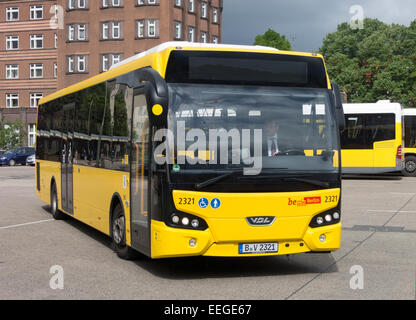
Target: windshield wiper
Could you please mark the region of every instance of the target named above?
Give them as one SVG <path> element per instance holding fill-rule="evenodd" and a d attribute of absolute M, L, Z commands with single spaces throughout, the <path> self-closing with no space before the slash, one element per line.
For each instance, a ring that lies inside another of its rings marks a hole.
<path fill-rule="evenodd" d="M 198 183 L 195 184 L 195 189 L 198 190 L 202 189 L 203 188 L 216 183 L 228 177 L 237 172 L 242 172 L 243 170 L 244 169 L 240 168 L 237 170 L 231 171 L 213 178 L 206 180 L 202 182 Z"/>
<path fill-rule="evenodd" d="M 313 179 L 306 179 L 293 177 L 283 178 L 280 180 L 289 181 L 304 182 L 312 185 L 320 187 L 329 188 L 330 184 L 327 182 L 322 181 Z"/>
<path fill-rule="evenodd" d="M 216 183 L 236 173 L 242 173 L 244 169 L 245 168 L 239 168 L 237 169 L 218 176 L 199 183 L 196 183 L 195 185 L 195 189 L 198 190 L 202 189 L 203 188 Z M 273 169 L 285 170 L 288 168 L 275 168 Z M 250 175 L 246 175 L 249 177 L 255 177 L 257 176 Z"/>

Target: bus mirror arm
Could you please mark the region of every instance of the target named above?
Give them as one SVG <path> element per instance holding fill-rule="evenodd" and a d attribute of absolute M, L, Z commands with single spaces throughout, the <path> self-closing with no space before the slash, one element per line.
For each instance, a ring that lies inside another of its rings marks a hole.
<path fill-rule="evenodd" d="M 339 129 L 339 131 L 343 131 L 345 128 L 345 119 L 342 102 L 341 95 L 339 87 L 336 83 L 331 83 L 332 89 L 333 89 L 335 105 L 336 117 Z"/>
<path fill-rule="evenodd" d="M 148 107 L 148 111 L 149 117 L 153 125 L 160 126 L 164 126 L 166 125 L 168 109 L 168 90 L 167 85 L 165 81 L 160 75 L 157 71 L 149 67 L 138 69 L 138 75 L 140 82 L 144 82 L 146 89 L 146 96 Z M 134 95 L 139 94 L 143 87 L 137 87 L 135 90 Z M 159 105 L 159 108 L 155 108 L 153 107 Z"/>

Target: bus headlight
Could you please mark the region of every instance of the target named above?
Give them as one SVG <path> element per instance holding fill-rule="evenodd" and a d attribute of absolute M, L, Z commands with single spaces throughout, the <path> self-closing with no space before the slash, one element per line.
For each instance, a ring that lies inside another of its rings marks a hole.
<path fill-rule="evenodd" d="M 318 227 L 325 226 L 338 223 L 339 222 L 341 217 L 339 208 L 333 208 L 333 209 L 320 213 L 314 216 L 311 220 L 309 226 L 313 228 Z"/>
<path fill-rule="evenodd" d="M 208 226 L 204 219 L 187 213 L 180 212 L 176 212 L 170 216 L 165 222 L 168 226 L 178 228 L 197 230 L 204 230 L 208 228 Z"/>

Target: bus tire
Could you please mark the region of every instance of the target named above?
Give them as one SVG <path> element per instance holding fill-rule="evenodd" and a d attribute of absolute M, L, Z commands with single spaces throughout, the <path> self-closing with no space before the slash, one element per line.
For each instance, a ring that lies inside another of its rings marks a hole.
<path fill-rule="evenodd" d="M 55 220 L 62 220 L 66 218 L 66 216 L 63 212 L 59 210 L 57 192 L 55 183 L 53 183 L 51 189 L 51 196 L 50 194 L 51 202 L 51 211 L 52 215 Z"/>
<path fill-rule="evenodd" d="M 126 233 L 125 218 L 124 211 L 121 205 L 118 203 L 113 209 L 111 225 L 111 237 L 113 242 L 113 246 L 117 254 L 121 259 L 128 260 L 134 260 L 137 256 L 136 252 L 133 249 L 126 245 Z"/>
<path fill-rule="evenodd" d="M 416 175 L 416 156 L 410 155 L 412 156 L 409 156 L 405 157 L 405 163 L 404 168 L 402 171 L 402 172 L 404 176 L 415 177 Z"/>

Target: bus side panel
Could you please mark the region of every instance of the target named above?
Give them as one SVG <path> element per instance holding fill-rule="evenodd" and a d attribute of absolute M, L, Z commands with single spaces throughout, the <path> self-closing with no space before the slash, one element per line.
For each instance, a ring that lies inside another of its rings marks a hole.
<path fill-rule="evenodd" d="M 373 167 L 374 163 L 374 150 L 370 149 L 344 149 L 342 150 L 341 151 L 342 167 L 369 167 L 369 168 Z"/>
<path fill-rule="evenodd" d="M 397 151 L 396 142 L 395 140 L 389 140 L 387 141 L 383 141 L 375 142 L 374 145 L 374 166 L 377 167 L 396 167 L 396 155 Z"/>
<path fill-rule="evenodd" d="M 396 123 L 395 128 L 395 139 L 393 140 L 380 141 L 374 143 L 374 152 L 375 150 L 374 159 L 374 166 L 384 168 L 393 168 L 398 167 L 399 169 L 400 164 L 397 158 L 397 150 L 400 145 L 404 146 L 403 145 L 402 136 L 402 128 L 401 123 Z"/>
<path fill-rule="evenodd" d="M 55 180 L 59 207 L 61 210 L 61 171 L 60 167 L 61 167 L 59 162 L 46 161 L 40 160 L 36 160 L 36 165 L 39 166 L 40 180 L 39 178 L 40 184 L 40 190 L 36 189 L 36 193 L 40 200 L 45 203 L 50 205 L 50 192 L 51 182 L 54 177 Z M 38 180 L 37 173 L 36 169 L 36 173 L 35 182 L 37 178 Z"/>
<path fill-rule="evenodd" d="M 84 166 L 74 165 L 74 217 L 79 220 L 91 226 L 108 235 L 109 235 L 110 215 L 110 208 L 113 195 L 118 193 L 122 199 L 126 220 L 126 241 L 129 246 L 131 242 L 130 231 L 130 208 L 126 207 L 126 203 L 130 203 L 129 194 L 129 173 L 127 172 L 88 167 Z"/>

